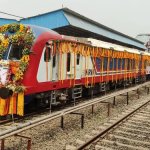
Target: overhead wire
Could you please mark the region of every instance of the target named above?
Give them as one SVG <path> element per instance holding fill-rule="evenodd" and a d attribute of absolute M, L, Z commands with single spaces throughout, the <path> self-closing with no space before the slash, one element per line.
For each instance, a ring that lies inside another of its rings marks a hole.
<path fill-rule="evenodd" d="M 15 17 L 22 19 L 24 19 L 24 17 L 19 16 L 12 14 L 1 11 L 0 12 L 2 14 L 3 14 Z"/>

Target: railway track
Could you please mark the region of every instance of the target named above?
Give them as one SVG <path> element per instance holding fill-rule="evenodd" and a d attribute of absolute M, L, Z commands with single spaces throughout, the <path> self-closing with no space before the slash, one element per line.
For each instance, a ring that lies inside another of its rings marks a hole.
<path fill-rule="evenodd" d="M 89 101 L 79 104 L 76 106 L 70 108 L 66 108 L 62 110 L 55 112 L 47 114 L 44 114 L 44 113 L 39 116 L 40 115 L 35 115 L 30 118 L 30 117 L 26 119 L 26 118 L 21 121 L 10 122 L 3 125 L 0 125 L 0 140 L 2 141 L 1 148 L 3 150 L 4 148 L 4 142 L 5 138 L 15 135 L 15 136 L 19 136 L 23 138 L 27 138 L 28 140 L 29 146 L 30 148 L 31 138 L 26 137 L 18 134 L 21 133 L 21 132 L 32 128 L 45 123 L 49 121 L 53 120 L 57 118 L 59 118 L 63 119 L 63 115 L 64 116 L 68 114 L 74 114 L 78 115 L 78 113 L 75 113 L 82 109 L 92 106 L 92 107 L 98 103 L 104 102 L 105 101 L 111 98 L 122 95 L 127 97 L 127 105 L 128 103 L 128 94 L 125 94 L 131 91 L 135 91 L 138 89 L 142 88 L 146 86 L 147 86 L 149 90 L 149 86 L 150 82 L 148 82 L 143 84 L 142 84 L 135 87 L 132 87 L 128 89 L 120 90 L 122 91 L 117 91 L 108 95 L 106 95 L 100 98 L 96 98 L 91 101 Z M 83 113 L 82 116 L 80 117 L 83 117 Z M 30 149 L 29 147 L 28 149 Z M 62 122 L 61 123 L 62 125 Z"/>
<path fill-rule="evenodd" d="M 95 130 L 95 136 L 90 136 L 94 133 L 85 136 L 84 140 L 79 140 L 78 138 L 76 142 L 73 147 L 69 145 L 65 148 L 68 150 L 76 150 L 74 149 L 81 150 L 83 149 L 88 150 L 149 150 L 150 148 L 150 100 L 144 100 L 146 101 L 136 104 L 138 105 L 133 106 L 129 109 L 124 112 L 117 117 L 104 124 L 104 125 Z"/>
<path fill-rule="evenodd" d="M 52 107 L 50 111 L 50 108 L 48 106 L 43 108 L 38 108 L 41 109 L 37 111 L 34 109 L 31 113 L 31 111 L 27 113 L 23 116 L 19 117 L 21 116 L 14 116 L 10 115 L 7 117 L 0 118 L 0 126 L 3 125 L 10 123 L 16 122 L 17 121 L 21 121 L 33 116 L 35 118 L 34 116 L 38 116 L 39 118 L 39 116 L 44 114 L 45 115 L 50 113 L 54 113 L 54 112 L 58 111 L 74 106 L 74 102 L 73 101 L 69 103 L 62 106 L 58 106 L 57 108 L 53 108 L 52 110 Z M 91 100 L 91 98 L 89 97 L 85 98 L 83 98 L 78 100 L 77 102 L 76 100 L 76 105 L 78 105 L 86 101 L 86 102 Z M 104 96 L 104 94 L 102 95 L 97 95 L 92 98 L 95 98 Z M 110 92 L 106 94 L 109 94 L 111 93 L 114 92 L 114 89 L 113 91 L 108 91 Z"/>

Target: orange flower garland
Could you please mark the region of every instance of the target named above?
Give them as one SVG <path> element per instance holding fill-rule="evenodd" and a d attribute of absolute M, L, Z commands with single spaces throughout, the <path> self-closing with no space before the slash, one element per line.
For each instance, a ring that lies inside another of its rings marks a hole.
<path fill-rule="evenodd" d="M 22 57 L 19 62 L 13 61 L 9 61 L 9 64 L 11 72 L 14 76 L 12 77 L 11 81 L 2 86 L 5 86 L 10 89 L 14 92 L 19 93 L 19 92 L 23 92 L 25 88 L 22 86 L 21 81 L 23 78 L 24 72 L 26 71 L 29 61 L 29 56 L 31 47 L 34 40 L 34 36 L 33 33 L 29 27 L 25 26 L 22 24 L 8 24 L 10 25 L 6 25 L 0 26 L 0 63 L 6 64 L 2 60 L 4 53 L 8 48 L 9 43 L 23 46 L 22 53 Z"/>

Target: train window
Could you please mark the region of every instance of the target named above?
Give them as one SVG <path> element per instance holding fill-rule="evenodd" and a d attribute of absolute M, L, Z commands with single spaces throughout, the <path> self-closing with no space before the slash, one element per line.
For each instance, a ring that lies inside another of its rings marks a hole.
<path fill-rule="evenodd" d="M 135 60 L 133 58 L 131 61 L 131 69 L 134 69 L 135 67 Z"/>
<path fill-rule="evenodd" d="M 56 55 L 54 55 L 53 58 L 53 69 L 56 65 Z"/>
<path fill-rule="evenodd" d="M 113 59 L 114 58 L 110 59 L 110 66 L 109 64 L 110 68 L 108 69 L 112 70 L 113 68 Z"/>
<path fill-rule="evenodd" d="M 50 47 L 46 47 L 44 54 L 44 60 L 45 62 L 49 62 L 51 59 L 51 48 Z"/>
<path fill-rule="evenodd" d="M 96 58 L 96 63 L 95 61 L 96 65 L 96 69 L 99 71 L 100 71 L 101 65 L 101 59 L 100 58 Z"/>
<path fill-rule="evenodd" d="M 117 58 L 114 58 L 114 70 L 118 69 L 117 68 Z"/>
<path fill-rule="evenodd" d="M 107 70 L 107 68 L 108 58 L 106 57 L 104 57 L 103 69 L 106 70 Z"/>
<path fill-rule="evenodd" d="M 69 53 L 67 53 L 67 72 L 70 72 L 70 66 L 71 58 L 71 54 Z"/>
<path fill-rule="evenodd" d="M 127 59 L 127 70 L 130 70 L 130 59 Z"/>
<path fill-rule="evenodd" d="M 122 70 L 126 69 L 125 68 L 125 59 L 123 57 L 122 62 Z"/>
<path fill-rule="evenodd" d="M 80 54 L 77 54 L 77 65 L 79 65 L 80 61 Z"/>
<path fill-rule="evenodd" d="M 8 57 L 8 59 L 13 60 L 20 60 L 22 56 L 22 52 L 23 46 L 19 45 L 12 44 L 10 47 Z"/>
<path fill-rule="evenodd" d="M 147 60 L 145 60 L 144 63 L 144 69 L 146 69 L 147 64 Z"/>
<path fill-rule="evenodd" d="M 121 59 L 119 57 L 118 62 L 118 69 L 121 69 Z"/>
<path fill-rule="evenodd" d="M 142 61 L 139 61 L 139 65 L 138 63 L 139 69 L 141 69 L 142 63 Z"/>
<path fill-rule="evenodd" d="M 135 69 L 135 60 L 133 60 L 133 69 Z"/>

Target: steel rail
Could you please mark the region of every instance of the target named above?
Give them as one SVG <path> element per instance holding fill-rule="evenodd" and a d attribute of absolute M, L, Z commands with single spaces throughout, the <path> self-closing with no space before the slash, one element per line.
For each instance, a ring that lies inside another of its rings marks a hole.
<path fill-rule="evenodd" d="M 36 112 L 28 113 L 23 116 L 18 118 L 16 117 L 15 116 L 13 120 L 12 118 L 10 119 L 4 120 L 0 120 L 0 126 L 3 125 L 4 125 L 8 123 L 14 122 L 15 121 L 19 121 L 24 119 L 33 115 L 37 115 L 35 114 L 39 113 L 37 114 L 41 113 L 46 112 L 45 108 L 44 110 L 41 110 Z"/>
<path fill-rule="evenodd" d="M 150 103 L 150 100 L 146 102 L 131 112 L 123 117 L 123 118 L 120 119 L 116 122 L 101 132 L 97 135 L 92 138 L 85 143 L 79 147 L 78 146 L 77 150 L 81 150 L 85 148 L 91 144 L 99 138 L 101 137 L 109 131 L 118 125 L 126 119 L 131 116 L 136 112 L 149 103 Z"/>
<path fill-rule="evenodd" d="M 147 83 L 144 83 L 140 85 L 119 91 L 113 93 L 109 95 L 106 95 L 100 98 L 95 98 L 94 100 L 86 102 L 83 103 L 73 107 L 65 109 L 61 111 L 56 112 L 48 115 L 26 123 L 20 124 L 17 125 L 19 126 L 12 127 L 9 129 L 1 132 L 0 135 L 0 140 L 4 139 L 10 136 L 17 134 L 21 132 L 37 126 L 43 124 L 47 122 L 63 116 L 71 113 L 85 108 L 104 101 L 110 98 L 112 98 L 116 96 L 118 96 L 125 93 L 138 89 L 142 87 L 150 84 L 150 82 L 145 82 Z"/>

